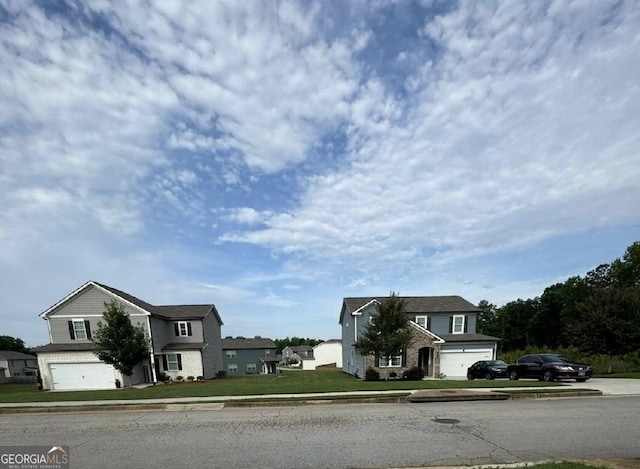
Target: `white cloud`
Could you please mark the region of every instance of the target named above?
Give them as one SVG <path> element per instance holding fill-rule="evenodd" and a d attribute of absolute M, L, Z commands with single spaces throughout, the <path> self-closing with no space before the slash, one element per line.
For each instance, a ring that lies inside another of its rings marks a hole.
<path fill-rule="evenodd" d="M 415 294 L 484 294 L 491 288 L 493 299 L 534 291 L 546 282 L 543 274 L 513 280 L 476 264 L 488 256 L 523 251 L 544 241 L 602 229 L 630 232 L 640 217 L 639 159 L 640 59 L 640 14 L 634 2 L 494 2 L 447 4 L 441 16 L 415 14 L 400 26 L 396 5 L 387 2 L 311 3 L 212 2 L 186 5 L 175 1 L 75 3 L 67 8 L 26 1 L 3 3 L 0 18 L 0 250 L 1 297 L 10 297 L 11 324 L 22 324 L 24 316 L 33 315 L 89 279 L 102 281 L 156 303 L 211 301 L 220 304 L 228 327 L 250 329 L 269 316 L 269 330 L 305 336 L 302 314 L 320 331 L 324 320 L 334 329 L 340 294 L 383 294 L 393 289 Z"/>
<path fill-rule="evenodd" d="M 600 6 L 599 17 L 588 6 L 572 5 L 573 11 L 546 11 L 540 4 L 504 3 L 494 10 L 492 6 L 464 4 L 451 14 L 436 18 L 424 28 L 430 39 L 438 42 L 443 54 L 437 63 L 428 62 L 409 79 L 417 91 L 400 101 L 374 79 L 361 87 L 350 113 L 348 169 L 308 178 L 308 188 L 297 208 L 264 220 L 267 227 L 223 236 L 224 240 L 258 244 L 287 253 L 329 259 L 367 260 L 370 270 L 393 259 L 403 262 L 422 257 L 421 249 L 437 252 L 426 256 L 437 263 L 528 245 L 563 234 L 636 222 L 640 216 L 640 190 L 635 182 L 640 177 L 638 124 L 640 57 L 637 28 L 640 18 L 636 7 L 616 12 L 606 27 L 597 23 L 611 5 Z"/>

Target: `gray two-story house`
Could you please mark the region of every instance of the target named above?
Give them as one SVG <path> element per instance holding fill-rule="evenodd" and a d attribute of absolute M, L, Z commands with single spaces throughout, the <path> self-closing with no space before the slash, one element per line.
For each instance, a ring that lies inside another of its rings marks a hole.
<path fill-rule="evenodd" d="M 459 296 L 429 296 L 427 297 L 403 297 L 406 301 L 406 313 L 409 318 L 412 332 L 412 345 L 398 356 L 387 358 L 361 355 L 355 344 L 363 330 L 376 313 L 376 305 L 385 297 L 368 297 L 344 298 L 339 321 L 342 331 L 343 371 L 360 378 L 364 377 L 367 369 L 371 367 L 388 375 L 394 372 L 400 377 L 404 371 L 414 367 L 421 367 L 427 377 L 456 377 L 465 376 L 468 367 L 478 360 L 495 359 L 496 355 L 498 338 L 476 333 L 477 318 L 480 311 L 476 306 Z"/>
<path fill-rule="evenodd" d="M 11 382 L 18 382 L 22 381 L 29 382 L 31 377 L 35 380 L 37 373 L 37 356 L 15 351 L 0 350 L 0 383 Z"/>
<path fill-rule="evenodd" d="M 91 280 L 43 312 L 40 316 L 47 321 L 51 343 L 35 349 L 44 389 L 68 390 L 75 389 L 107 389 L 116 387 L 116 379 L 122 386 L 158 382 L 162 376 L 174 379 L 181 375 L 185 380 L 190 376 L 207 378 L 214 378 L 223 368 L 221 337 L 222 320 L 214 304 L 196 305 L 174 305 L 154 306 L 127 293 Z M 105 304 L 115 300 L 123 306 L 133 324 L 142 326 L 149 339 L 151 352 L 148 357 L 135 367 L 131 379 L 123 377 L 114 367 L 99 360 L 93 351 L 92 334 L 103 319 Z"/>
<path fill-rule="evenodd" d="M 282 356 L 282 360 L 281 360 L 284 365 L 294 366 L 298 366 L 303 367 L 303 360 L 310 360 L 314 359 L 314 348 L 309 345 L 300 345 L 298 346 L 287 346 L 283 349 Z"/>
<path fill-rule="evenodd" d="M 277 346 L 271 339 L 258 337 L 252 338 L 236 337 L 238 338 L 226 338 L 222 340 L 223 358 L 224 365 L 227 375 L 231 376 L 245 374 L 268 374 L 275 373 L 279 359 L 277 355 Z"/>

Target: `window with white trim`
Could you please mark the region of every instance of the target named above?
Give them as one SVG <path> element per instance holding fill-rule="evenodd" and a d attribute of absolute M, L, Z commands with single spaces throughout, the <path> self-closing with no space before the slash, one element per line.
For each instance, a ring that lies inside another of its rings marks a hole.
<path fill-rule="evenodd" d="M 464 315 L 454 315 L 453 317 L 452 328 L 452 333 L 455 334 L 460 334 L 464 333 L 464 329 L 465 317 Z"/>
<path fill-rule="evenodd" d="M 166 355 L 167 367 L 167 371 L 179 371 L 180 367 L 178 358 L 178 354 L 168 354 Z"/>
<path fill-rule="evenodd" d="M 87 339 L 87 335 L 85 327 L 85 321 L 82 319 L 74 319 L 73 322 L 73 326 L 74 336 L 76 340 L 85 340 Z"/>
<path fill-rule="evenodd" d="M 402 355 L 396 355 L 398 356 L 393 356 L 388 358 L 384 357 L 379 357 L 378 363 L 378 367 L 382 368 L 393 367 L 401 367 L 402 365 Z"/>
<path fill-rule="evenodd" d="M 236 364 L 228 364 L 227 367 L 227 371 L 230 373 L 237 372 L 238 370 L 238 365 Z"/>
<path fill-rule="evenodd" d="M 416 316 L 415 319 L 415 323 L 425 329 L 428 329 L 428 320 L 427 316 Z"/>
<path fill-rule="evenodd" d="M 183 337 L 189 336 L 188 331 L 188 322 L 184 321 L 180 321 L 176 324 L 178 324 L 178 336 Z"/>
<path fill-rule="evenodd" d="M 267 349 L 265 349 L 265 356 L 270 356 L 271 354 L 271 350 Z"/>
<path fill-rule="evenodd" d="M 236 350 L 226 350 L 226 358 L 236 358 L 237 355 Z"/>
<path fill-rule="evenodd" d="M 247 363 L 246 368 L 246 372 L 249 373 L 256 373 L 257 369 L 256 364 L 254 363 Z"/>

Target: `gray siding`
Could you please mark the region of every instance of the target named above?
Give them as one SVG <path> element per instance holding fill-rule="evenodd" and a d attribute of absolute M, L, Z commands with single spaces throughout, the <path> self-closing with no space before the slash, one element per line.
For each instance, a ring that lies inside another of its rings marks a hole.
<path fill-rule="evenodd" d="M 358 317 L 352 316 L 349 311 L 345 311 L 342 320 L 342 345 L 343 371 L 359 377 L 363 377 L 365 372 L 364 368 L 365 364 L 364 357 L 359 354 L 353 345 L 355 340 L 354 333 L 354 326 L 358 331 L 358 336 L 362 333 L 369 322 L 371 316 L 376 314 L 376 308 L 374 303 L 361 311 L 362 316 Z M 410 313 L 410 319 L 415 321 L 416 316 L 426 316 L 430 317 L 430 331 L 437 335 L 450 334 L 450 320 L 453 315 L 461 314 L 467 317 L 467 334 L 476 334 L 477 312 L 455 313 L 437 312 L 439 313 Z"/>
<path fill-rule="evenodd" d="M 68 321 L 74 319 L 83 319 L 89 321 L 92 334 L 96 331 L 105 309 L 105 302 L 110 302 L 114 297 L 94 287 L 89 287 L 88 289 L 74 297 L 69 301 L 61 305 L 49 314 L 49 322 L 51 330 L 52 343 L 65 343 L 88 342 L 90 340 L 75 340 L 71 338 L 69 330 Z M 134 325 L 141 323 L 148 336 L 149 333 L 145 316 L 140 311 L 123 303 L 125 309 L 131 315 L 131 320 Z"/>
<path fill-rule="evenodd" d="M 22 377 L 27 376 L 27 373 L 30 373 L 30 375 L 34 375 L 34 369 L 38 369 L 37 357 L 32 359 L 7 359 L 9 360 L 0 359 L 0 366 L 6 367 L 8 369 L 0 371 L 0 373 L 4 373 L 5 377 L 11 377 L 18 376 Z M 31 368 L 28 370 L 24 368 Z"/>
<path fill-rule="evenodd" d="M 217 372 L 224 369 L 223 364 L 221 333 L 221 327 L 214 313 L 209 313 L 202 321 L 200 325 L 204 340 L 207 345 L 202 352 L 204 375 L 205 379 L 214 378 Z M 194 335 L 195 337 L 195 328 Z"/>
<path fill-rule="evenodd" d="M 166 320 L 151 317 L 151 326 L 153 333 L 153 339 L 154 353 L 158 354 L 162 353 L 162 348 L 168 344 L 177 343 L 199 343 L 206 342 L 204 335 L 202 321 L 199 319 L 193 319 L 183 321 L 191 324 L 192 332 L 192 336 L 177 336 L 175 333 L 175 324 L 182 321 Z M 214 322 L 216 322 L 214 316 Z"/>
<path fill-rule="evenodd" d="M 450 320 L 455 315 L 464 315 L 467 319 L 467 333 L 471 334 L 476 332 L 477 313 L 473 312 L 468 312 L 466 313 L 434 313 L 410 314 L 410 319 L 414 322 L 417 316 L 426 316 L 430 318 L 430 331 L 439 336 L 452 333 L 450 329 Z"/>
<path fill-rule="evenodd" d="M 261 358 L 276 358 L 276 348 L 269 348 L 270 355 L 266 355 L 266 349 L 232 349 L 236 351 L 236 358 L 227 358 L 226 354 L 226 350 L 222 350 L 223 357 L 224 369 L 228 375 L 242 375 L 247 373 L 247 364 L 255 364 L 256 369 L 255 373 L 261 373 L 262 367 L 262 363 Z M 228 364 L 235 364 L 238 368 L 238 372 L 228 372 Z"/>

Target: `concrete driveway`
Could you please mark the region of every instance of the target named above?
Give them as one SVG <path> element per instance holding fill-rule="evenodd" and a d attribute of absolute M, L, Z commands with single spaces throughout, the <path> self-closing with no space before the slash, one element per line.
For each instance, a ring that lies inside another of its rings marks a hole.
<path fill-rule="evenodd" d="M 574 380 L 563 380 L 557 383 L 559 383 L 563 389 L 568 385 L 575 388 L 586 389 L 593 389 L 601 391 L 605 395 L 640 395 L 640 379 L 608 378 L 590 378 L 587 382 L 579 383 Z M 519 389 L 517 388 L 492 388 L 496 391 L 500 391 L 502 389 Z M 532 380 L 524 379 L 520 381 L 534 381 Z M 548 386 L 544 389 L 554 389 Z"/>
<path fill-rule="evenodd" d="M 601 391 L 605 395 L 640 395 L 640 379 L 608 378 L 592 378 L 584 383 L 578 383 L 574 381 L 562 381 L 563 384 L 568 384 L 573 387 L 589 389 L 596 389 Z"/>

